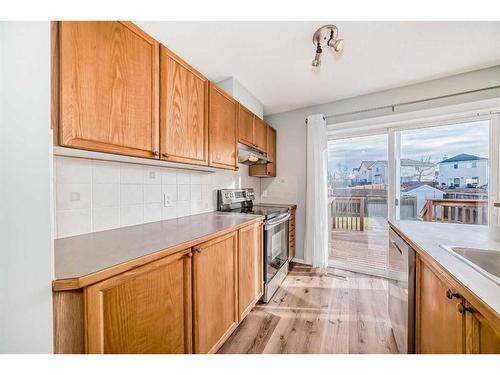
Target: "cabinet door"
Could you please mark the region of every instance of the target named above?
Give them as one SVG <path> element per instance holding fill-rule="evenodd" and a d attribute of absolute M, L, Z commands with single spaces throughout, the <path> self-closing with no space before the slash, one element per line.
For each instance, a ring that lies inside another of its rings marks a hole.
<path fill-rule="evenodd" d="M 222 90 L 211 83 L 210 87 L 209 116 L 209 165 L 215 167 L 227 169 L 236 169 L 237 165 L 237 102 Z"/>
<path fill-rule="evenodd" d="M 238 262 L 239 266 L 238 270 L 239 280 L 238 286 L 239 296 L 239 312 L 240 322 L 248 314 L 262 295 L 263 291 L 263 250 L 262 223 L 257 223 L 240 229 L 239 234 L 239 251 Z"/>
<path fill-rule="evenodd" d="M 447 298 L 447 291 L 453 292 L 427 265 L 421 261 L 417 262 L 418 267 L 417 274 L 417 353 L 428 354 L 460 354 L 465 352 L 465 321 L 464 316 L 459 310 L 459 306 L 463 302 L 461 298 Z"/>
<path fill-rule="evenodd" d="M 253 146 L 258 149 L 264 152 L 267 152 L 267 148 L 268 140 L 267 142 L 268 132 L 268 125 L 262 120 L 256 116 L 255 115 L 254 128 Z"/>
<path fill-rule="evenodd" d="M 290 214 L 291 214 L 289 222 L 289 255 L 288 260 L 291 261 L 295 256 L 296 251 L 295 246 L 295 215 L 296 209 L 294 208 L 290 210 Z"/>
<path fill-rule="evenodd" d="M 245 108 L 240 104 L 238 106 L 238 138 L 239 142 L 247 145 L 253 147 L 253 136 L 254 118 L 254 114 Z"/>
<path fill-rule="evenodd" d="M 193 288 L 194 318 L 194 347 L 195 353 L 214 353 L 237 326 L 238 317 L 237 282 L 238 278 L 237 271 L 237 231 L 220 237 L 196 247 L 193 259 Z"/>
<path fill-rule="evenodd" d="M 271 163 L 267 165 L 268 171 L 267 175 L 271 177 L 276 177 L 276 164 L 277 166 L 276 159 L 276 131 L 273 127 L 268 127 L 268 158 L 272 161 Z"/>
<path fill-rule="evenodd" d="M 191 250 L 186 250 L 85 288 L 85 297 L 87 336 L 86 348 L 88 353 L 192 353 L 191 286 Z"/>
<path fill-rule="evenodd" d="M 276 130 L 271 127 L 268 127 L 268 137 L 267 156 L 271 163 L 265 164 L 254 164 L 249 167 L 249 175 L 257 177 L 276 177 Z"/>
<path fill-rule="evenodd" d="M 201 165 L 208 165 L 208 80 L 202 75 L 163 46 L 161 46 L 161 56 L 160 73 L 161 77 L 160 116 L 160 134 L 161 158 L 170 161 Z"/>
<path fill-rule="evenodd" d="M 472 306 L 467 306 L 468 308 L 466 315 L 466 343 L 467 353 L 478 354 L 500 354 L 500 328 L 499 324 L 494 325 L 489 321 Z"/>
<path fill-rule="evenodd" d="M 130 22 L 99 21 L 69 22 L 64 21 L 59 24 L 59 124 L 59 145 L 98 151 L 152 158 L 159 158 L 158 128 L 159 82 L 159 50 L 157 42 Z"/>

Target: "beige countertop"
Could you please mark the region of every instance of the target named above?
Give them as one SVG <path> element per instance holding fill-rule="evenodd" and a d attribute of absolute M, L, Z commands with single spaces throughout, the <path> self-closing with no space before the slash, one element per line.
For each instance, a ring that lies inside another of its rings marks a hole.
<path fill-rule="evenodd" d="M 145 263 L 184 249 L 257 221 L 262 220 L 263 216 L 247 214 L 212 212 L 209 213 L 104 231 L 55 240 L 55 279 L 53 283 L 53 290 L 61 290 L 76 289 L 95 282 L 103 278 L 108 277 L 141 264 L 138 259 Z"/>
<path fill-rule="evenodd" d="M 402 220 L 389 223 L 409 241 L 411 246 L 426 253 L 457 280 L 493 310 L 500 315 L 500 286 L 440 246 L 440 245 L 473 247 L 500 251 L 500 228 L 477 225 L 440 223 Z"/>

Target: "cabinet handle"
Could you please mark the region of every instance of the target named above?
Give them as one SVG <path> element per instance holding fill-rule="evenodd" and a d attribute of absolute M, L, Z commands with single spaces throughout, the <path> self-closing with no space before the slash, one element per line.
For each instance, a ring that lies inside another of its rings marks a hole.
<path fill-rule="evenodd" d="M 169 158 L 169 154 L 165 153 L 162 153 L 162 156 L 165 158 Z"/>
<path fill-rule="evenodd" d="M 159 155 L 159 151 L 153 151 L 153 156 L 158 157 Z"/>
<path fill-rule="evenodd" d="M 190 258 L 193 256 L 192 252 L 190 252 L 184 255 L 187 257 Z"/>
<path fill-rule="evenodd" d="M 450 290 L 447 290 L 446 295 L 447 298 L 451 300 L 455 298 L 460 299 L 458 298 L 462 298 L 461 297 L 459 293 L 454 293 Z"/>
<path fill-rule="evenodd" d="M 395 241 L 391 241 L 391 242 L 394 246 L 399 252 L 401 254 L 403 254 L 402 250 L 400 248 L 396 243 Z"/>
<path fill-rule="evenodd" d="M 466 313 L 467 312 L 472 312 L 472 308 L 464 305 L 463 303 L 459 303 L 457 306 L 458 310 L 462 315 Z"/>
<path fill-rule="evenodd" d="M 201 253 L 201 249 L 197 248 L 194 250 L 198 253 Z"/>

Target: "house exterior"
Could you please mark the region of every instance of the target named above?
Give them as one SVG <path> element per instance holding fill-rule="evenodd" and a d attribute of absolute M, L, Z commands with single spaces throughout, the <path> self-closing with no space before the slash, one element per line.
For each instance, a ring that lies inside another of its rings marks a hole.
<path fill-rule="evenodd" d="M 416 203 L 416 215 L 418 216 L 425 204 L 428 199 L 443 199 L 445 193 L 438 189 L 423 183 L 417 183 L 405 189 L 401 190 L 401 194 L 409 196 L 415 196 L 417 200 Z"/>
<path fill-rule="evenodd" d="M 444 160 L 438 163 L 439 169 L 438 182 L 440 186 L 451 188 L 474 188 L 487 185 L 488 165 L 488 159 L 483 157 L 462 153 L 450 158 Z"/>
<path fill-rule="evenodd" d="M 351 174 L 352 178 L 351 180 L 356 184 L 387 184 L 388 178 L 388 170 L 387 161 L 362 161 L 358 168 L 354 168 Z M 401 182 L 415 181 L 422 182 L 430 182 L 435 180 L 436 176 L 436 164 L 430 162 L 413 160 L 411 159 L 401 159 L 400 166 Z"/>

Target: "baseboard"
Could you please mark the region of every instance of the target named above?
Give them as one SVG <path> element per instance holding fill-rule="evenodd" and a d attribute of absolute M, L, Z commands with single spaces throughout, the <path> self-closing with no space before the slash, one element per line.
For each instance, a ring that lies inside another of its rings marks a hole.
<path fill-rule="evenodd" d="M 295 263 L 303 264 L 305 265 L 309 265 L 309 264 L 305 262 L 305 260 L 298 258 L 293 258 L 291 261 Z"/>

